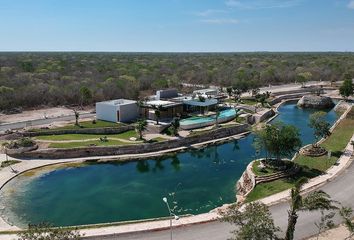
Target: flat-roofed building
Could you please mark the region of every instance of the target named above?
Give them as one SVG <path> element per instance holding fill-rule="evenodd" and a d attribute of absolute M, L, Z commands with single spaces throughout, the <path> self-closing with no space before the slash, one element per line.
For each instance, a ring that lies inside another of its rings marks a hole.
<path fill-rule="evenodd" d="M 138 118 L 139 114 L 138 106 L 136 101 L 132 100 L 124 99 L 117 99 L 115 100 L 105 101 L 96 103 L 96 118 L 100 120 L 108 121 L 113 122 L 129 122 L 134 121 Z"/>
<path fill-rule="evenodd" d="M 150 101 L 144 102 L 144 103 L 141 107 L 141 115 L 145 118 L 153 120 L 156 120 L 156 115 L 155 113 L 156 109 L 160 109 L 160 119 L 171 119 L 177 116 L 179 116 L 183 114 L 183 103 L 181 102 L 175 102 L 164 100 L 152 100 Z"/>
<path fill-rule="evenodd" d="M 218 89 L 214 88 L 209 88 L 207 89 L 202 89 L 193 91 L 193 94 L 201 95 L 205 97 L 213 96 L 217 96 L 219 92 Z"/>
<path fill-rule="evenodd" d="M 164 90 L 160 90 L 156 91 L 156 100 L 160 100 L 167 99 L 175 98 L 179 96 L 177 89 L 166 89 Z"/>

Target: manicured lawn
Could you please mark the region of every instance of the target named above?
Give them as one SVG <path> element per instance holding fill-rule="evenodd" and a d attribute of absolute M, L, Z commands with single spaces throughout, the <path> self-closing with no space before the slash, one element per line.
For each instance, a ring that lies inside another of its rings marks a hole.
<path fill-rule="evenodd" d="M 354 132 L 354 118 L 347 118 L 342 121 L 335 129 L 330 137 L 322 144 L 320 145 L 322 146 L 328 150 L 332 151 L 333 154 L 340 152 L 345 148 L 348 143 Z M 352 112 L 354 111 L 353 109 Z"/>
<path fill-rule="evenodd" d="M 302 177 L 311 178 L 318 176 L 322 173 L 321 172 L 317 170 L 306 168 L 305 167 L 302 171 L 292 177 L 280 179 L 270 182 L 258 184 L 256 186 L 251 193 L 247 196 L 246 201 L 247 202 L 249 202 L 264 198 L 265 197 L 281 192 L 291 188 L 294 187 L 296 181 Z"/>
<path fill-rule="evenodd" d="M 244 104 L 249 105 L 253 105 L 257 104 L 257 101 L 256 100 L 248 99 L 241 99 L 241 103 Z"/>
<path fill-rule="evenodd" d="M 139 137 L 136 132 L 135 130 L 130 130 L 116 135 L 118 139 L 119 138 L 123 139 L 128 140 L 132 137 L 139 138 Z"/>
<path fill-rule="evenodd" d="M 90 128 L 95 128 L 114 127 L 120 127 L 125 125 L 121 123 L 108 122 L 108 121 L 97 120 L 95 125 L 94 123 L 93 125 L 92 121 L 84 121 L 80 122 L 80 126 L 82 127 L 77 126 L 73 123 L 69 124 L 65 126 L 54 128 L 51 130 L 62 130 L 71 129 Z M 48 129 L 34 129 L 31 131 L 48 131 Z"/>
<path fill-rule="evenodd" d="M 249 202 L 257 200 L 273 194 L 281 192 L 285 190 L 289 189 L 295 185 L 292 181 L 281 179 L 270 182 L 266 183 L 258 184 L 248 196 L 246 201 Z"/>
<path fill-rule="evenodd" d="M 51 143 L 49 146 L 49 148 L 67 148 L 86 147 L 91 145 L 94 144 L 97 146 L 112 146 L 123 145 L 138 144 L 133 142 L 131 143 L 127 143 L 120 141 L 114 140 L 110 140 L 107 142 L 102 142 L 98 140 L 95 141 L 80 142 L 62 143 Z"/>
<path fill-rule="evenodd" d="M 345 148 L 348 143 L 354 132 L 354 117 L 349 117 L 345 119 L 337 126 L 332 134 L 321 146 L 332 152 L 332 155 L 330 159 L 328 159 L 327 155 L 319 157 L 315 157 L 299 156 L 295 159 L 295 162 L 303 167 L 302 172 L 290 178 L 284 179 L 280 179 L 271 182 L 258 184 L 254 189 L 247 197 L 247 202 L 249 202 L 257 200 L 288 189 L 294 186 L 294 184 L 299 178 L 304 176 L 308 178 L 312 178 L 322 174 L 336 162 L 342 153 L 343 149 Z"/>
<path fill-rule="evenodd" d="M 157 137 L 152 139 L 154 142 L 161 142 L 169 140 L 161 137 Z"/>
<path fill-rule="evenodd" d="M 106 137 L 113 138 L 118 138 L 128 140 L 132 137 L 138 137 L 135 131 L 136 130 L 131 130 L 118 134 L 102 135 L 104 134 L 68 134 L 56 135 L 40 136 L 36 137 L 36 139 L 43 140 L 57 141 L 72 140 L 77 140 L 94 139 L 98 139 L 101 137 L 108 136 Z"/>
<path fill-rule="evenodd" d="M 252 169 L 255 175 L 256 174 L 258 176 L 263 176 L 271 174 L 276 172 L 275 170 L 270 168 L 266 168 L 263 170 L 262 171 L 259 167 L 259 161 L 255 161 L 252 166 Z"/>
<path fill-rule="evenodd" d="M 295 160 L 296 163 L 302 166 L 306 166 L 311 169 L 314 169 L 324 172 L 334 164 L 335 164 L 338 159 L 339 158 L 332 156 L 329 160 L 327 156 L 328 155 L 326 155 L 319 157 L 311 157 L 299 155 Z"/>
<path fill-rule="evenodd" d="M 215 129 L 215 123 L 213 127 L 213 129 L 203 130 L 193 130 L 190 134 L 189 136 L 193 136 L 197 135 L 208 134 L 206 133 L 210 132 Z M 219 128 L 229 128 L 234 127 L 239 125 L 241 124 L 237 123 L 234 121 L 231 125 L 229 121 L 229 124 L 219 124 Z"/>

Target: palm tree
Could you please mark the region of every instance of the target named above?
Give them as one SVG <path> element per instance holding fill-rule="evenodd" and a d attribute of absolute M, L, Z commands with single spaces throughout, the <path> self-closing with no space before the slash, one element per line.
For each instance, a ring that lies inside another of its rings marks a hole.
<path fill-rule="evenodd" d="M 80 116 L 79 112 L 75 109 L 72 111 L 74 111 L 75 119 L 75 124 L 76 126 L 80 126 L 79 123 L 79 116 Z"/>
<path fill-rule="evenodd" d="M 143 134 L 142 134 L 144 130 L 145 130 L 147 125 L 147 121 L 145 119 L 141 119 L 137 121 L 135 128 L 139 135 L 139 139 L 142 139 L 143 138 Z"/>
<path fill-rule="evenodd" d="M 139 99 L 136 103 L 139 110 L 139 112 L 140 118 L 142 115 L 142 109 L 145 105 L 145 101 L 140 99 Z"/>
<path fill-rule="evenodd" d="M 180 120 L 177 116 L 176 119 L 175 117 L 171 123 L 171 125 L 174 136 L 178 136 L 178 130 L 180 126 Z"/>
<path fill-rule="evenodd" d="M 163 107 L 161 105 L 155 106 L 157 105 L 152 105 L 152 108 L 156 111 L 154 111 L 156 118 L 156 124 L 159 125 L 159 120 L 161 116 L 161 111 L 163 111 Z"/>
<path fill-rule="evenodd" d="M 326 193 L 322 191 L 315 191 L 311 193 L 306 197 L 301 196 L 300 192 L 301 188 L 309 179 L 302 177 L 296 182 L 294 187 L 291 190 L 291 195 L 290 208 L 288 211 L 288 224 L 286 232 L 285 240 L 293 240 L 294 238 L 295 227 L 297 222 L 298 216 L 298 211 L 305 211 L 326 210 L 334 209 L 338 208 L 333 205 L 334 201 L 330 199 L 330 196 Z"/>

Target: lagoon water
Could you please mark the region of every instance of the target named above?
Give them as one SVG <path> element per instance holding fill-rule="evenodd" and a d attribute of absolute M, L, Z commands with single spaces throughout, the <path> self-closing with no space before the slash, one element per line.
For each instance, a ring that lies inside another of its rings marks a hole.
<path fill-rule="evenodd" d="M 29 223 L 48 222 L 58 226 L 88 224 L 132 220 L 167 216 L 168 212 L 161 197 L 167 196 L 176 214 L 197 214 L 206 212 L 225 203 L 235 202 L 235 184 L 242 174 L 248 163 L 254 159 L 255 151 L 252 145 L 254 136 L 250 135 L 243 139 L 199 150 L 189 151 L 160 159 L 152 159 L 138 162 L 93 164 L 77 167 L 53 169 L 37 176 L 21 176 L 13 180 L 2 189 L 1 194 L 2 216 L 9 221 L 19 226 L 23 226 Z M 308 126 L 308 119 L 313 110 L 304 110 L 297 108 L 294 103 L 288 103 L 279 108 L 280 114 L 274 121 L 281 121 L 287 124 L 293 124 L 301 130 L 301 137 L 304 145 L 314 141 L 312 131 Z M 337 117 L 335 111 L 329 111 L 326 119 L 333 124 Z"/>

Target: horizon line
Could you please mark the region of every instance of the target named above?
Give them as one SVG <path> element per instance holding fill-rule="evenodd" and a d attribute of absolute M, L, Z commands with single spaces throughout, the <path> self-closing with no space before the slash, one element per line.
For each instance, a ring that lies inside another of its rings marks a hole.
<path fill-rule="evenodd" d="M 188 54 L 209 53 L 231 54 L 234 53 L 354 53 L 354 51 L 337 51 L 333 50 L 321 51 L 296 51 L 298 50 L 290 51 L 236 51 L 105 51 L 93 50 L 89 51 L 87 50 L 72 50 L 74 51 L 66 50 L 0 50 L 0 53 L 162 53 L 183 53 Z"/>

